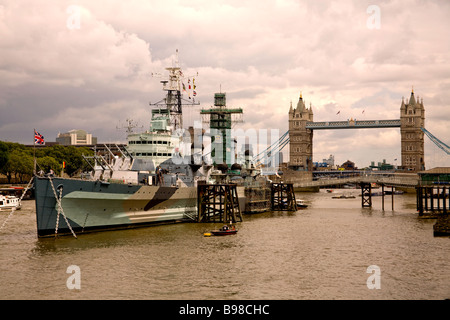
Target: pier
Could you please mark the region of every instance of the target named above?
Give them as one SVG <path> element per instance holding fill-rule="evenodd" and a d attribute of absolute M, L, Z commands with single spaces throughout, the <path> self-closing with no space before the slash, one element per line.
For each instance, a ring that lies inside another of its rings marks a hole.
<path fill-rule="evenodd" d="M 297 211 L 297 207 L 294 190 L 293 184 L 289 183 L 272 183 L 271 188 L 271 204 L 272 210 L 296 211 Z"/>
<path fill-rule="evenodd" d="M 397 187 L 411 188 L 413 189 L 419 185 L 419 175 L 415 173 L 397 173 L 387 172 L 385 173 L 369 172 L 362 171 L 354 171 L 351 176 L 346 175 L 321 178 L 314 180 L 310 177 L 306 175 L 304 179 L 297 179 L 292 181 L 294 188 L 323 187 L 359 183 L 376 183 L 382 185 L 382 184 Z"/>
<path fill-rule="evenodd" d="M 322 178 L 314 180 L 310 177 L 306 176 L 302 179 L 292 180 L 294 189 L 300 191 L 303 189 L 336 186 L 348 184 L 355 184 L 360 186 L 361 190 L 361 208 L 372 208 L 372 185 L 375 184 L 382 188 L 382 210 L 385 210 L 385 195 L 389 192 L 385 192 L 385 188 L 390 188 L 392 196 L 391 198 L 392 206 L 392 210 L 394 210 L 394 189 L 396 187 L 410 190 L 414 190 L 420 183 L 419 175 L 415 173 L 395 173 L 389 172 L 383 173 L 379 173 L 360 171 L 355 171 L 350 175 L 343 175 L 339 177 L 334 176 Z"/>
<path fill-rule="evenodd" d="M 361 189 L 361 198 L 362 208 L 366 208 L 364 207 L 371 208 L 372 206 L 372 187 L 371 183 L 363 182 L 360 183 Z M 385 191 L 385 187 L 390 187 L 391 189 L 390 193 L 391 195 L 391 209 L 394 210 L 394 196 L 395 192 L 393 186 L 386 186 L 385 184 L 381 184 L 382 192 L 381 190 L 382 202 L 382 209 L 384 212 L 385 208 L 385 197 L 386 193 Z"/>
<path fill-rule="evenodd" d="M 363 208 L 366 207 L 372 207 L 372 197 L 371 195 L 372 191 L 371 184 L 369 183 L 361 183 L 361 205 Z"/>
<path fill-rule="evenodd" d="M 433 227 L 434 236 L 449 236 L 450 234 L 450 186 L 429 185 L 427 186 L 419 186 L 416 188 L 417 200 L 417 210 L 419 213 L 419 217 L 426 218 L 432 218 L 437 220 Z"/>
<path fill-rule="evenodd" d="M 197 222 L 213 222 L 234 223 L 243 221 L 238 199 L 237 188 L 236 184 L 204 184 L 202 185 L 198 185 L 197 190 L 197 201 L 198 213 Z"/>
<path fill-rule="evenodd" d="M 446 214 L 450 213 L 450 196 L 449 198 L 450 187 L 444 186 L 443 187 L 437 186 L 419 186 L 416 188 L 417 198 L 417 209 L 419 213 L 419 216 L 423 216 L 425 212 L 426 213 L 441 213 Z"/>
<path fill-rule="evenodd" d="M 246 199 L 245 204 L 244 213 L 258 213 L 268 211 L 271 209 L 271 185 L 265 182 L 258 182 L 251 184 L 247 183 L 244 188 L 244 194 Z"/>
<path fill-rule="evenodd" d="M 242 212 L 245 211 L 249 213 L 263 212 L 269 210 L 292 211 L 297 211 L 297 207 L 293 185 L 290 183 L 272 183 L 269 188 L 262 187 L 258 188 L 245 188 L 243 196 L 252 198 L 245 201 L 245 208 L 241 209 L 236 184 L 208 184 L 198 185 L 197 190 L 198 191 L 197 202 L 198 214 L 195 220 L 198 222 L 210 222 L 233 223 L 243 221 Z M 268 197 L 270 190 L 270 198 Z"/>

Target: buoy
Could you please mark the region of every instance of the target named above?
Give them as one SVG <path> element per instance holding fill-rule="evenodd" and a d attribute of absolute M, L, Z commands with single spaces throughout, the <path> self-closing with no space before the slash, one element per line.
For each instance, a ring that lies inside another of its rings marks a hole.
<path fill-rule="evenodd" d="M 213 234 L 209 233 L 204 233 L 204 236 L 207 237 L 211 236 Z"/>

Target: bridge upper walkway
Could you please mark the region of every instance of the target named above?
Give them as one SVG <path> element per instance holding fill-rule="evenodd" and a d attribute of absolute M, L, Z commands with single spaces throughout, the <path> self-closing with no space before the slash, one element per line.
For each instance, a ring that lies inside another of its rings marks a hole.
<path fill-rule="evenodd" d="M 351 120 L 344 121 L 335 121 L 313 122 L 306 122 L 306 128 L 314 130 L 321 129 L 346 129 L 369 128 L 389 128 L 400 127 L 401 123 L 400 119 L 382 120 Z"/>

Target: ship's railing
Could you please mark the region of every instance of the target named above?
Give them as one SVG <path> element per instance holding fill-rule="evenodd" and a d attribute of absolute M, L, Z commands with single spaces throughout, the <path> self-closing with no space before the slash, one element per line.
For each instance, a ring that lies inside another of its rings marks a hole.
<path fill-rule="evenodd" d="M 196 211 L 185 211 L 184 214 L 184 216 L 196 222 L 198 219 L 198 215 Z"/>

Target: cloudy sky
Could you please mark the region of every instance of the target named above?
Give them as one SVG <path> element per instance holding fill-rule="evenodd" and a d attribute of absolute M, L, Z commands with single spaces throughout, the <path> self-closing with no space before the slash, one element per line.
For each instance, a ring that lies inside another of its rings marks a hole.
<path fill-rule="evenodd" d="M 149 103 L 162 99 L 160 80 L 151 76 L 151 72 L 164 72 L 164 68 L 172 65 L 176 48 L 185 74 L 196 74 L 197 98 L 201 105 L 185 111 L 185 125 L 200 119 L 199 109 L 213 105 L 213 94 L 221 89 L 227 93 L 227 105 L 244 109 L 244 123 L 238 125 L 244 129 L 278 129 L 282 135 L 288 128 L 288 114 L 290 102 L 297 103 L 300 91 L 307 104 L 313 107 L 315 121 L 358 119 L 398 119 L 402 97 L 409 98 L 412 86 L 416 95 L 423 99 L 426 111 L 426 128 L 443 141 L 450 145 L 450 36 L 450 1 L 399 0 L 309 1 L 291 0 L 177 0 L 86 1 L 82 0 L 0 0 L 0 140 L 32 144 L 34 127 L 49 141 L 55 141 L 57 133 L 75 129 L 84 129 L 98 137 L 99 142 L 124 142 L 127 138 L 123 127 L 127 118 L 132 118 L 147 129 L 150 116 Z M 314 162 L 334 154 L 338 165 L 349 159 L 361 168 L 384 159 L 390 163 L 400 164 L 400 133 L 398 128 L 386 129 L 338 130 L 314 131 Z M 450 157 L 425 138 L 426 167 L 450 165 Z"/>

